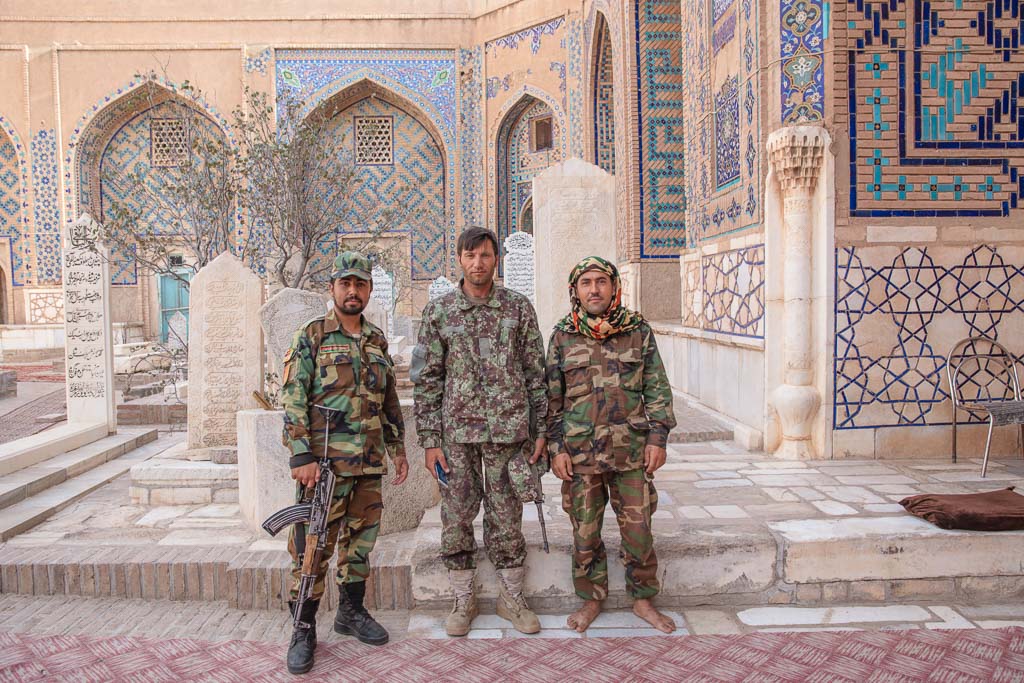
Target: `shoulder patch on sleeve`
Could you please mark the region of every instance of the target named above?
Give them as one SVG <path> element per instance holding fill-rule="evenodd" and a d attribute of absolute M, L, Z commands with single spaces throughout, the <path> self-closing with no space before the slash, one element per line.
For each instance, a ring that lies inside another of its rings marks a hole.
<path fill-rule="evenodd" d="M 293 348 L 289 347 L 286 352 L 283 359 L 283 363 L 287 363 L 293 358 L 295 353 Z"/>

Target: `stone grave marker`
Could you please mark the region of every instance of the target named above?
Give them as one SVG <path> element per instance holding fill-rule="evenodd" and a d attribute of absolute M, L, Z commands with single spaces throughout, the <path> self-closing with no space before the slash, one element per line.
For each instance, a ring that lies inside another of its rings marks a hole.
<path fill-rule="evenodd" d="M 389 339 L 393 336 L 394 296 L 394 277 L 378 265 L 372 268 L 373 291 L 370 298 L 376 302 L 383 313 L 383 326 L 375 322 Z"/>
<path fill-rule="evenodd" d="M 505 256 L 503 261 L 504 279 L 504 286 L 527 297 L 531 303 L 535 303 L 534 242 L 533 236 L 525 232 L 515 232 L 504 240 Z"/>
<path fill-rule="evenodd" d="M 584 257 L 595 255 L 616 263 L 615 236 L 615 190 L 614 177 L 598 167 L 575 157 L 547 169 L 533 179 L 536 307 L 542 338 L 548 339 L 556 322 L 570 311 L 566 282 L 571 269 Z"/>
<path fill-rule="evenodd" d="M 106 423 L 110 434 L 116 430 L 116 415 L 114 408 L 112 336 L 110 318 L 109 268 L 106 248 L 98 241 L 100 226 L 86 213 L 65 228 L 63 251 L 63 292 L 64 300 L 67 412 L 69 423 Z"/>
<path fill-rule="evenodd" d="M 457 286 L 445 277 L 443 276 L 437 278 L 429 285 L 428 292 L 429 300 L 432 301 L 443 296 L 448 293 L 454 290 Z"/>
<path fill-rule="evenodd" d="M 325 297 L 309 291 L 292 288 L 283 288 L 273 295 L 259 310 L 259 316 L 267 347 L 269 372 L 277 374 L 279 381 L 283 373 L 283 358 L 290 345 L 295 332 L 304 324 L 316 317 L 325 315 L 328 309 Z"/>
<path fill-rule="evenodd" d="M 236 411 L 258 407 L 251 392 L 263 390 L 263 348 L 261 330 L 256 324 L 262 297 L 262 281 L 231 253 L 225 251 L 197 273 L 190 286 L 188 433 L 188 449 L 205 449 L 236 446 Z"/>
<path fill-rule="evenodd" d="M 181 311 L 177 311 L 168 319 L 168 330 L 167 345 L 168 349 L 174 352 L 184 349 L 187 345 L 188 335 L 188 319 Z"/>

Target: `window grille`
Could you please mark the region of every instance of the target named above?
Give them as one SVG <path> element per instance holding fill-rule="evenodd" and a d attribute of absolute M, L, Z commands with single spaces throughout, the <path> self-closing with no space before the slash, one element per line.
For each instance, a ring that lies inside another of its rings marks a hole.
<path fill-rule="evenodd" d="M 188 131 L 186 121 L 182 119 L 151 119 L 150 125 L 151 131 L 151 166 L 156 167 L 176 167 L 186 165 L 190 159 L 190 149 Z"/>
<path fill-rule="evenodd" d="M 379 117 L 354 117 L 355 139 L 355 160 L 357 165 L 393 165 L 393 119 L 389 115 Z"/>

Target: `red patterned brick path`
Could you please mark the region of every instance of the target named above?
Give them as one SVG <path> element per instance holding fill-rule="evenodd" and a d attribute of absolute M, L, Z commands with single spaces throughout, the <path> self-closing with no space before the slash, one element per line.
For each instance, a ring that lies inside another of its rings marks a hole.
<path fill-rule="evenodd" d="M 320 644 L 315 670 L 300 679 L 287 674 L 283 666 L 284 646 L 250 641 L 207 642 L 181 639 L 159 640 L 130 637 L 35 636 L 0 632 L 0 681 L 216 681 L 221 683 L 259 681 L 443 681 L 700 681 L 849 682 L 957 681 L 1024 681 L 1024 629 L 991 630 L 764 633 L 724 636 L 589 639 L 405 640 L 379 649 L 352 641 Z"/>
<path fill-rule="evenodd" d="M 52 382 L 65 382 L 66 378 L 65 374 L 54 371 L 52 364 L 40 365 L 22 365 L 0 365 L 0 370 L 14 370 L 16 373 L 17 381 L 22 382 L 29 381 Z"/>

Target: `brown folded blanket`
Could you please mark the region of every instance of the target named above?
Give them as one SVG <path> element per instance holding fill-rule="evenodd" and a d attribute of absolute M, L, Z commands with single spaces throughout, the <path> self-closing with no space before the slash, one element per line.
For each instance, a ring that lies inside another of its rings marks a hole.
<path fill-rule="evenodd" d="M 945 529 L 962 529 L 987 531 L 1019 530 L 1024 528 L 1024 497 L 1014 492 L 1014 486 L 1005 489 L 971 494 L 920 494 L 905 498 L 899 502 L 907 511 Z"/>

